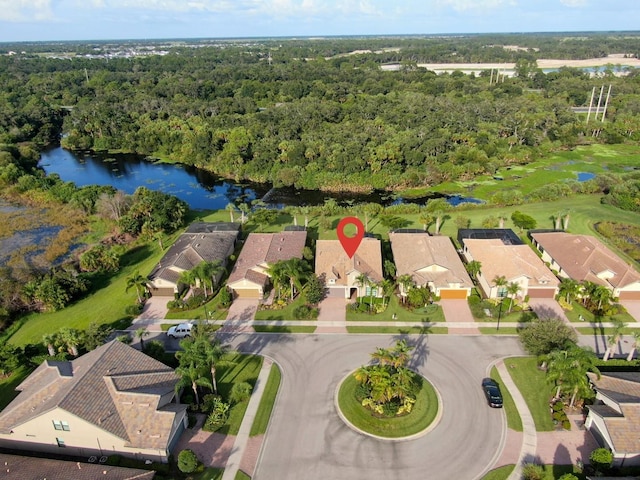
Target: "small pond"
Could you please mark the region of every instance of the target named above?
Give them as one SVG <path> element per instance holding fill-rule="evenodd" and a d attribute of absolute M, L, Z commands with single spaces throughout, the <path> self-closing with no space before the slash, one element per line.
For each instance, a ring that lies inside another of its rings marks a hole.
<path fill-rule="evenodd" d="M 584 182 L 592 179 L 596 177 L 596 174 L 588 172 L 579 172 L 577 173 L 578 181 L 580 182 Z"/>

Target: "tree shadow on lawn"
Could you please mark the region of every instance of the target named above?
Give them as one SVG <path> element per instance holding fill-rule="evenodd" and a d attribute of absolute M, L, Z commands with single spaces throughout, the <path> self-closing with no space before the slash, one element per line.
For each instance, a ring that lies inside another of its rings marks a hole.
<path fill-rule="evenodd" d="M 147 245 L 140 245 L 126 251 L 120 258 L 120 266 L 123 267 L 135 265 L 147 259 L 152 253 L 151 248 Z"/>

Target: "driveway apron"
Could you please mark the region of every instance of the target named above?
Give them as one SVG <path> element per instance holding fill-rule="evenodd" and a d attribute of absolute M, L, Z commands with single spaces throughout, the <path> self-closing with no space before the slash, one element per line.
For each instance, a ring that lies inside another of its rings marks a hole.
<path fill-rule="evenodd" d="M 474 323 L 475 321 L 469 307 L 468 303 L 466 299 L 442 299 L 437 303 L 442 307 L 449 333 L 452 334 L 479 334 L 480 332 L 478 328 L 466 326 L 456 326 L 456 323 Z"/>
<path fill-rule="evenodd" d="M 346 311 L 347 301 L 343 298 L 335 298 L 327 297 L 319 303 L 318 325 L 316 329 L 315 333 L 347 333 L 345 321 L 346 321 Z"/>

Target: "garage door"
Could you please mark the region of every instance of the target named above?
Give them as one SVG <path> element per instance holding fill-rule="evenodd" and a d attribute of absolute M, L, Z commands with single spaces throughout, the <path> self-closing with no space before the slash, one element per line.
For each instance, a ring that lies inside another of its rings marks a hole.
<path fill-rule="evenodd" d="M 459 289 L 440 289 L 440 299 L 467 299 L 467 290 Z"/>
<path fill-rule="evenodd" d="M 238 298 L 252 298 L 256 299 L 261 298 L 260 291 L 257 289 L 253 288 L 251 289 L 233 289 L 234 294 Z"/>
<path fill-rule="evenodd" d="M 151 295 L 154 296 L 167 296 L 174 297 L 174 292 L 173 288 L 158 288 L 154 289 L 150 289 Z"/>
<path fill-rule="evenodd" d="M 332 288 L 328 288 L 326 289 L 327 295 L 326 293 L 327 298 L 346 298 L 345 293 L 345 288 L 343 287 L 336 287 Z"/>
<path fill-rule="evenodd" d="M 530 298 L 554 298 L 555 296 L 555 290 L 553 289 L 541 289 L 531 288 L 533 289 L 529 289 L 527 293 Z"/>
<path fill-rule="evenodd" d="M 619 300 L 640 300 L 640 291 L 624 291 L 626 292 L 621 292 L 619 296 Z"/>

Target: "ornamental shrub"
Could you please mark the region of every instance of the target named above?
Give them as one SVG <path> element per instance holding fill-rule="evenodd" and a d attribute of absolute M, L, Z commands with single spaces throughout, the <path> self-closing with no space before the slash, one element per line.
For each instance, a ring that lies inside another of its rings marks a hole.
<path fill-rule="evenodd" d="M 597 448 L 591 452 L 589 459 L 591 464 L 597 472 L 601 472 L 606 470 L 610 468 L 613 461 L 613 457 L 612 452 L 605 448 Z"/>
<path fill-rule="evenodd" d="M 196 455 L 193 451 L 189 449 L 185 449 L 180 452 L 178 456 L 178 463 L 177 465 L 179 470 L 184 473 L 191 473 L 195 471 L 198 467 L 199 461 Z"/>
<path fill-rule="evenodd" d="M 245 382 L 241 382 L 233 384 L 230 394 L 229 398 L 230 402 L 235 403 L 239 403 L 246 400 L 250 397 L 252 391 L 252 387 L 249 383 Z"/>
<path fill-rule="evenodd" d="M 545 477 L 545 473 L 543 467 L 539 465 L 533 464 L 524 464 L 522 471 L 522 476 L 523 480 L 543 480 Z"/>

